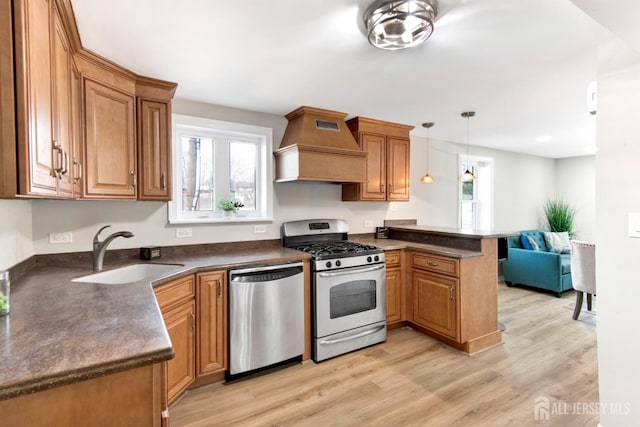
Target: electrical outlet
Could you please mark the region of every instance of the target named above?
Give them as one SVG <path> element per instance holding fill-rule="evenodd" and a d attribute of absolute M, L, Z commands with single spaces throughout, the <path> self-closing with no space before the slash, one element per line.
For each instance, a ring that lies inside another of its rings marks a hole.
<path fill-rule="evenodd" d="M 175 232 L 176 234 L 176 238 L 188 238 L 193 236 L 192 229 L 193 228 L 176 228 Z"/>
<path fill-rule="evenodd" d="M 390 202 L 389 210 L 392 211 L 397 211 L 398 209 L 398 207 L 396 203 L 392 202 L 391 204 Z"/>
<path fill-rule="evenodd" d="M 260 225 L 254 225 L 253 230 L 254 233 L 266 233 L 266 226 L 264 225 Z"/>
<path fill-rule="evenodd" d="M 49 233 L 49 243 L 52 244 L 65 244 L 72 243 L 72 232 L 64 232 L 62 233 Z"/>
<path fill-rule="evenodd" d="M 372 228 L 373 226 L 373 221 L 371 220 L 364 220 L 364 227 L 367 228 Z"/>

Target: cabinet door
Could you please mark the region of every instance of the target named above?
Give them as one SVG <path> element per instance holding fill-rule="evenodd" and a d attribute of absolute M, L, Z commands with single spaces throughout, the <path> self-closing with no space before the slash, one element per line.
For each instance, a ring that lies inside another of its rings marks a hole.
<path fill-rule="evenodd" d="M 387 307 L 387 323 L 393 323 L 401 320 L 401 292 L 402 276 L 400 268 L 391 268 L 386 270 Z"/>
<path fill-rule="evenodd" d="M 53 51 L 53 97 L 54 101 L 53 108 L 53 158 L 54 171 L 58 179 L 58 196 L 71 197 L 73 192 L 73 181 L 71 171 L 73 140 L 71 93 L 72 76 L 71 67 L 71 52 L 68 39 L 63 27 L 58 8 L 54 2 L 52 47 Z"/>
<path fill-rule="evenodd" d="M 388 182 L 387 200 L 394 201 L 409 201 L 410 197 L 410 167 L 409 163 L 410 155 L 410 141 L 406 139 L 390 137 L 387 140 L 387 167 L 388 175 L 387 184 Z"/>
<path fill-rule="evenodd" d="M 195 342 L 195 302 L 191 300 L 163 313 L 163 315 L 166 327 L 175 353 L 175 357 L 167 362 L 167 387 L 168 401 L 170 403 L 195 380 L 194 356 Z"/>
<path fill-rule="evenodd" d="M 457 307 L 456 300 L 457 296 L 458 280 L 413 270 L 413 279 L 414 322 L 424 327 L 455 339 L 458 339 L 457 328 Z"/>
<path fill-rule="evenodd" d="M 17 130 L 18 137 L 19 193 L 25 195 L 36 195 L 53 196 L 57 194 L 57 183 L 53 170 L 52 99 L 51 24 L 51 4 L 49 0 L 14 1 L 15 23 Z"/>
<path fill-rule="evenodd" d="M 137 192 L 135 129 L 134 97 L 89 79 L 85 79 L 84 83 L 85 115 L 84 125 L 85 129 L 85 196 L 91 198 L 122 198 L 135 199 Z"/>
<path fill-rule="evenodd" d="M 213 272 L 198 274 L 196 300 L 198 301 L 197 322 L 198 333 L 196 346 L 197 362 L 197 375 L 203 375 L 224 370 L 228 367 L 227 342 L 227 277 L 226 272 Z"/>
<path fill-rule="evenodd" d="M 83 175 L 84 171 L 83 164 L 83 150 L 84 142 L 82 130 L 81 119 L 82 114 L 81 107 L 81 77 L 79 72 L 72 62 L 71 73 L 71 99 L 72 147 L 71 173 L 73 181 L 73 195 L 76 197 L 83 197 Z"/>
<path fill-rule="evenodd" d="M 361 184 L 361 200 L 385 200 L 386 196 L 386 175 L 387 171 L 386 166 L 385 137 L 381 135 L 361 133 L 360 138 L 362 148 L 367 154 L 367 160 L 366 164 L 367 172 L 367 182 Z"/>
<path fill-rule="evenodd" d="M 138 155 L 139 189 L 138 200 L 171 200 L 170 172 L 171 158 L 170 135 L 170 109 L 168 103 L 149 100 L 138 99 L 138 128 L 139 148 Z"/>

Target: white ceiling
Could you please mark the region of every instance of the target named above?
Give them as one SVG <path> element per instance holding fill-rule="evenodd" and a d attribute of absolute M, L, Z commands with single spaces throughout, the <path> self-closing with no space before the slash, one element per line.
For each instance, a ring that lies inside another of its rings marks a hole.
<path fill-rule="evenodd" d="M 362 32 L 362 11 L 374 0 L 224 0 L 72 0 L 83 46 L 139 74 L 179 83 L 177 98 L 283 115 L 302 105 L 307 105 L 416 126 L 411 135 L 426 136 L 422 122 L 436 122 L 429 135 L 434 139 L 466 143 L 466 121 L 459 114 L 467 110 L 477 111 L 470 123 L 470 144 L 555 158 L 592 154 L 595 144 L 595 119 L 586 109 L 587 84 L 596 79 L 597 45 L 611 35 L 569 0 L 442 0 L 433 36 L 417 48 L 400 51 L 383 51 L 370 46 Z M 550 142 L 536 142 L 537 137 L 550 136 Z"/>

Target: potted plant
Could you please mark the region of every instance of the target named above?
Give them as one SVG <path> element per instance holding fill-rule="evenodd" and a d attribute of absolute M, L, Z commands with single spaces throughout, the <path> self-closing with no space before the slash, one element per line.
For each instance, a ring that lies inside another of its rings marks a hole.
<path fill-rule="evenodd" d="M 225 217 L 230 217 L 238 212 L 238 209 L 245 206 L 240 202 L 229 199 L 220 199 L 218 202 L 218 208 L 222 210 Z"/>
<path fill-rule="evenodd" d="M 573 224 L 575 215 L 575 209 L 569 204 L 560 199 L 548 199 L 544 206 L 544 211 L 549 231 L 556 232 L 567 232 L 571 238 L 574 234 Z"/>

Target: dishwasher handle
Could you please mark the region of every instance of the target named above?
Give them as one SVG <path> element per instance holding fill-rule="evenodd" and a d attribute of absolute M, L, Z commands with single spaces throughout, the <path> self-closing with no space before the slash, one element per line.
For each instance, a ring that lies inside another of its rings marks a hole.
<path fill-rule="evenodd" d="M 285 279 L 303 273 L 303 264 L 296 264 L 292 266 L 287 266 L 281 265 L 274 268 L 264 267 L 258 267 L 249 269 L 239 270 L 230 274 L 232 283 L 253 283 L 270 282 Z"/>

